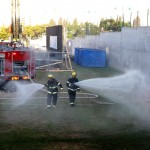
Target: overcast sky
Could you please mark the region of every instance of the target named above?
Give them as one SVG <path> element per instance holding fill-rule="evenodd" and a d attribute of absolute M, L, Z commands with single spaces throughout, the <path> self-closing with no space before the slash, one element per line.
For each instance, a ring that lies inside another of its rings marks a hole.
<path fill-rule="evenodd" d="M 86 21 L 90 21 L 95 23 L 99 22 L 101 18 L 111 18 L 109 17 L 115 18 L 117 15 L 120 16 L 124 13 L 126 21 L 129 21 L 130 15 L 132 11 L 132 17 L 136 18 L 137 12 L 138 10 L 139 12 L 139 16 L 143 18 L 143 20 L 145 20 L 147 16 L 147 10 L 150 9 L 150 0 L 20 0 L 20 12 L 21 18 L 25 17 L 26 18 L 30 16 L 31 16 L 32 22 L 33 24 L 40 23 L 46 23 L 52 18 L 53 18 L 57 21 L 59 17 L 65 18 L 70 20 L 74 18 L 77 18 L 80 22 L 81 20 Z M 0 0 L 1 7 L 0 16 L 0 24 L 4 24 L 3 23 L 7 24 L 10 22 L 11 14 L 11 0 Z"/>

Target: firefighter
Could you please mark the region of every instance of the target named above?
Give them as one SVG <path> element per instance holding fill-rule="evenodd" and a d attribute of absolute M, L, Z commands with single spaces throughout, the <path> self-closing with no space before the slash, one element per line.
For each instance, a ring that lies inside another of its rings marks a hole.
<path fill-rule="evenodd" d="M 79 85 L 78 87 L 75 83 L 78 82 L 77 73 L 75 71 L 71 73 L 71 77 L 67 80 L 66 85 L 68 89 L 68 92 L 70 104 L 71 107 L 76 105 L 73 103 L 75 102 L 76 96 L 76 92 L 77 90 L 80 91 Z"/>
<path fill-rule="evenodd" d="M 49 74 L 48 76 L 48 80 L 46 85 L 44 86 L 47 87 L 47 107 L 45 108 L 50 108 L 51 106 L 52 104 L 54 108 L 56 108 L 58 93 L 58 85 L 62 91 L 63 87 L 61 83 L 56 80 L 52 74 Z"/>

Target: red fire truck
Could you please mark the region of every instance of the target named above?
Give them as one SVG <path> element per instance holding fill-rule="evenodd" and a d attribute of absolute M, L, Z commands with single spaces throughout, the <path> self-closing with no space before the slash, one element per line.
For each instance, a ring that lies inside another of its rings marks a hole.
<path fill-rule="evenodd" d="M 12 81 L 12 83 L 15 81 L 31 81 L 31 79 L 35 79 L 35 60 L 34 51 L 22 46 L 17 47 L 17 45 L 16 43 L 8 42 L 0 42 L 0 89 L 3 90 L 10 91 L 10 90 L 15 87 L 11 84 L 10 86 L 6 86 L 9 81 Z"/>

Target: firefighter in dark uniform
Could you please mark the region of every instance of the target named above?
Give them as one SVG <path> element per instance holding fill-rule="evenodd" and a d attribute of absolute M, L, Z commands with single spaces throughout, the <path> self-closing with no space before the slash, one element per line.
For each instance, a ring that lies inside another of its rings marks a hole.
<path fill-rule="evenodd" d="M 71 75 L 71 77 L 67 80 L 66 85 L 68 89 L 68 92 L 70 103 L 71 108 L 73 106 L 75 106 L 74 101 L 75 103 L 76 96 L 76 92 L 77 90 L 80 91 L 79 85 L 78 87 L 75 83 L 78 82 L 77 73 L 76 72 L 72 72 Z"/>
<path fill-rule="evenodd" d="M 62 88 L 63 90 L 62 84 L 56 80 L 52 74 L 49 74 L 48 76 L 48 80 L 46 85 L 45 85 L 47 88 L 47 108 L 50 108 L 51 107 L 51 103 L 55 109 L 55 106 L 56 108 L 58 93 L 58 85 L 62 91 Z"/>

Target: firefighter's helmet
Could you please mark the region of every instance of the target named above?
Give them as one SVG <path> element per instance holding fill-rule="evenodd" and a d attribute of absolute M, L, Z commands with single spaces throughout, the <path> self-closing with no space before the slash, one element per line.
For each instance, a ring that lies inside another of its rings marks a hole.
<path fill-rule="evenodd" d="M 54 77 L 51 73 L 50 75 L 49 73 L 48 78 L 54 78 Z"/>
<path fill-rule="evenodd" d="M 74 71 L 71 73 L 72 77 L 76 77 L 77 75 L 78 74 Z"/>

